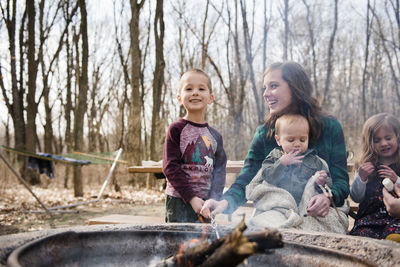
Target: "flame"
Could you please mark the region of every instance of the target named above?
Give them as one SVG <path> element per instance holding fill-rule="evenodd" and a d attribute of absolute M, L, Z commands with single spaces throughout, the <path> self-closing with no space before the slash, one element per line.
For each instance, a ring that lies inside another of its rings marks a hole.
<path fill-rule="evenodd" d="M 189 247 L 194 246 L 202 241 L 206 239 L 206 234 L 207 228 L 205 224 L 206 223 L 203 217 L 204 216 L 198 215 L 199 221 L 203 224 L 202 231 L 200 238 L 195 238 L 182 243 L 183 244 L 181 244 L 176 257 L 177 261 L 177 266 L 180 267 L 184 266 L 194 267 L 192 263 L 189 261 L 188 261 L 186 266 L 185 264 L 185 260 L 183 259 L 184 253 L 183 253 L 185 249 Z"/>

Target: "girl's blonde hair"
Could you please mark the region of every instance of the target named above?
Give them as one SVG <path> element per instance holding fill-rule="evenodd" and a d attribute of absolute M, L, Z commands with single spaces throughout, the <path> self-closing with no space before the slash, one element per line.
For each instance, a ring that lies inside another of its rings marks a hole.
<path fill-rule="evenodd" d="M 394 132 L 397 139 L 398 145 L 400 142 L 400 123 L 398 119 L 392 115 L 385 113 L 380 113 L 375 115 L 374 115 L 367 119 L 363 126 L 362 133 L 362 149 L 360 157 L 356 164 L 357 169 L 362 163 L 369 162 L 373 163 L 376 166 L 379 162 L 379 157 L 374 148 L 374 136 L 377 132 L 382 126 L 387 126 L 392 128 Z M 398 149 L 396 153 L 395 168 L 397 170 L 399 170 L 400 164 L 400 149 Z"/>

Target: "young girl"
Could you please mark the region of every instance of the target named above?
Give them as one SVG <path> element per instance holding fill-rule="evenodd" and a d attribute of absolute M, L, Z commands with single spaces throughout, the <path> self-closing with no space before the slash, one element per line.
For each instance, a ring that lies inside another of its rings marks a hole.
<path fill-rule="evenodd" d="M 355 175 L 350 194 L 352 199 L 360 204 L 353 228 L 350 232 L 351 235 L 356 235 L 381 239 L 396 239 L 400 233 L 400 220 L 389 215 L 385 207 L 383 200 L 382 191 L 383 187 L 382 183 L 383 179 L 388 178 L 394 183 L 400 184 L 400 180 L 398 176 L 400 173 L 400 153 L 399 149 L 400 131 L 400 122 L 393 116 L 386 113 L 381 113 L 371 117 L 365 122 L 362 132 L 362 153 L 359 161 L 357 164 L 358 169 Z"/>

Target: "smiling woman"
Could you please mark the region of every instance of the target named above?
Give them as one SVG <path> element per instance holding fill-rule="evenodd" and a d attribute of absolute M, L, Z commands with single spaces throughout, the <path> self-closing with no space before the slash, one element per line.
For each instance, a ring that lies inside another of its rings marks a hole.
<path fill-rule="evenodd" d="M 287 107 L 291 104 L 292 94 L 287 82 L 284 81 L 282 77 L 282 71 L 278 69 L 274 70 L 270 70 L 264 77 L 264 86 L 265 90 L 264 93 L 264 97 L 265 101 L 268 105 L 271 115 L 280 113 Z"/>
<path fill-rule="evenodd" d="M 349 192 L 349 185 L 346 161 L 346 150 L 342 127 L 336 119 L 323 114 L 317 101 L 312 95 L 313 88 L 309 78 L 302 66 L 294 62 L 280 62 L 270 65 L 264 73 L 263 79 L 265 91 L 264 98 L 270 110 L 264 124 L 258 127 L 245 160 L 244 167 L 234 183 L 223 196 L 221 201 L 210 199 L 204 203 L 201 213 L 207 217 L 211 217 L 210 209 L 213 214 L 222 212 L 231 213 L 246 202 L 246 195 L 245 188 L 256 175 L 267 155 L 278 146 L 274 137 L 275 133 L 275 121 L 284 114 L 298 114 L 303 116 L 307 119 L 310 129 L 309 136 L 310 142 L 308 147 L 314 149 L 319 157 L 327 162 L 332 180 L 331 190 L 333 195 L 331 199 L 323 194 L 318 194 L 311 197 L 307 206 L 308 215 L 316 217 L 324 217 L 328 215 L 331 203 L 337 206 L 343 206 Z M 331 223 L 340 226 L 341 222 L 337 221 Z M 343 225 L 344 231 L 347 227 Z"/>

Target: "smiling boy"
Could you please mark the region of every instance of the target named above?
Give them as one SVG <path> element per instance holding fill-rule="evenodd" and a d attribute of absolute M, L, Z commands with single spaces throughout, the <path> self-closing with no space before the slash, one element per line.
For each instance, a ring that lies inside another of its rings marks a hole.
<path fill-rule="evenodd" d="M 163 171 L 167 179 L 166 194 L 166 222 L 199 222 L 199 213 L 205 200 L 209 198 L 220 198 L 225 184 L 226 169 L 226 156 L 223 146 L 222 136 L 205 121 L 206 107 L 214 101 L 212 91 L 211 80 L 205 72 L 199 69 L 192 69 L 183 74 L 180 81 L 178 99 L 179 103 L 184 106 L 186 113 L 184 117 L 173 123 L 169 127 L 164 145 L 163 164 Z"/>

